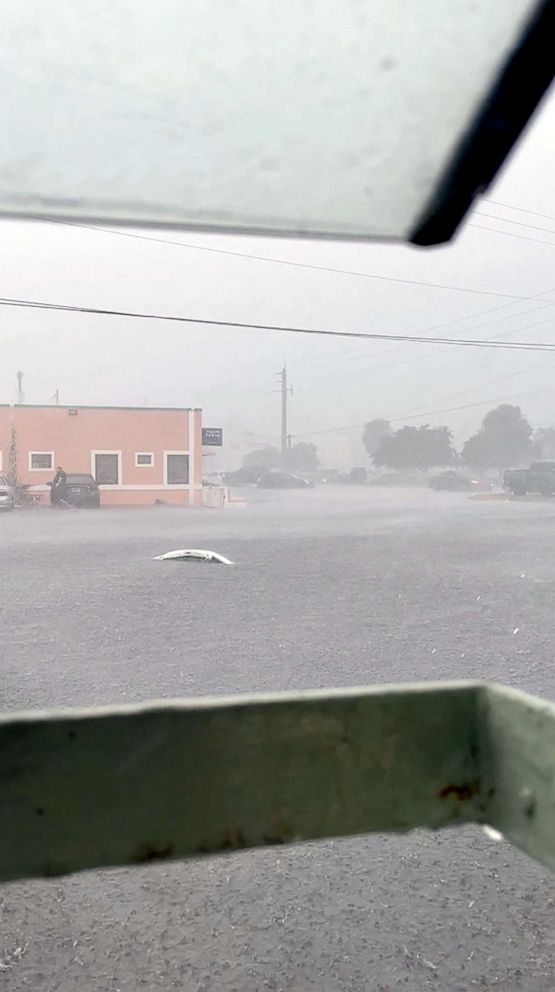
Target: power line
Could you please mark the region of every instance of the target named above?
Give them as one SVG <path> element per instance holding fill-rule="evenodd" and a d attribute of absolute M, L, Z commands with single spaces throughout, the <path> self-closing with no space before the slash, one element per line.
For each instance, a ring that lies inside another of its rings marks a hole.
<path fill-rule="evenodd" d="M 404 414 L 394 417 L 386 418 L 392 423 L 408 420 L 422 419 L 427 417 L 462 411 L 492 404 L 497 404 L 506 402 L 510 399 L 517 399 L 547 391 L 553 389 L 552 384 L 535 390 L 514 394 L 510 397 L 504 397 L 496 399 L 485 400 L 470 404 L 437 410 L 429 410 L 419 413 L 410 415 Z M 295 437 L 311 437 L 327 434 L 347 432 L 360 429 L 365 426 L 366 421 L 362 423 L 324 430 L 318 431 L 294 434 Z"/>
<path fill-rule="evenodd" d="M 529 396 L 538 394 L 553 389 L 552 384 L 541 388 L 514 394 L 509 397 L 503 397 L 492 400 L 486 400 L 451 408 L 441 410 L 427 411 L 412 415 L 403 415 L 392 419 L 391 422 L 396 422 L 407 419 L 420 419 L 429 416 L 461 411 L 491 404 L 497 404 L 505 402 L 509 399 L 518 399 Z"/>
<path fill-rule="evenodd" d="M 363 366 L 354 371 L 350 376 L 370 375 L 394 368 L 398 369 L 407 365 L 414 365 L 429 359 L 429 354 L 422 355 L 375 366 L 360 362 L 361 356 L 367 356 L 369 362 L 373 362 L 377 357 L 395 352 L 404 346 L 400 343 L 373 353 L 368 351 L 368 347 L 356 351 L 356 353 L 343 358 L 337 357 L 318 364 L 309 363 L 309 373 L 316 372 L 318 380 L 327 379 L 331 375 L 335 376 L 337 367 L 355 361 L 359 362 Z M 252 387 L 245 386 L 245 379 L 243 375 L 210 388 L 202 390 L 202 395 L 227 392 L 234 389 L 243 392 L 261 391 L 262 386 Z M 513 334 L 551 322 L 552 318 L 548 318 L 544 320 L 517 327 L 500 335 L 495 341 L 501 340 Z M 555 303 L 544 303 L 539 307 L 514 315 L 513 319 L 555 305 Z M 493 320 L 474 325 L 471 330 L 484 326 L 489 326 L 507 317 L 498 317 Z M 293 362 L 295 370 L 302 369 L 306 363 Z M 525 369 L 511 375 L 523 374 L 529 370 Z M 471 388 L 484 388 L 490 384 L 489 382 L 482 386 Z M 329 366 L 333 366 L 332 372 L 325 371 Z M 514 304 L 503 304 L 502 307 L 510 306 Z M 497 379 L 492 382 L 501 381 Z M 539 367 L 535 365 L 531 368 Z M 497 307 L 492 309 L 501 309 Z"/>
<path fill-rule="evenodd" d="M 54 221 L 43 218 L 44 222 L 67 226 L 71 226 L 87 230 L 140 240 L 149 241 L 195 250 L 233 256 L 265 262 L 319 270 L 375 279 L 380 279 L 435 287 L 489 295 L 508 295 L 506 294 L 493 294 L 488 291 L 484 291 L 457 287 L 449 287 L 442 284 L 435 284 L 425 283 L 415 280 L 405 280 L 328 266 L 323 266 L 286 259 L 280 259 L 248 253 L 202 245 L 186 243 L 169 239 L 144 235 L 133 232 L 124 231 L 67 221 Z M 426 330 L 432 330 L 465 320 L 481 314 L 476 314 L 469 317 L 455 318 L 449 321 L 434 325 Z M 479 312 L 486 313 L 512 305 L 510 302 Z M 514 297 L 510 300 L 532 300 L 538 297 Z M 378 354 L 386 354 L 393 347 Z M 357 356 L 349 356 L 349 362 Z M 496 202 L 484 197 L 487 202 Z"/>
<path fill-rule="evenodd" d="M 436 325 L 426 328 L 427 332 L 451 325 L 455 323 L 459 323 L 464 320 L 471 320 L 477 317 L 484 316 L 490 313 L 494 312 L 514 306 L 515 302 L 510 302 L 499 304 L 463 317 L 454 318 Z M 544 296 L 555 291 L 555 287 L 523 299 L 529 302 L 535 302 L 542 303 L 546 306 L 555 304 L 555 301 L 545 300 L 540 299 Z M 514 317 L 521 316 L 531 311 L 524 311 L 523 314 L 515 314 Z M 485 326 L 486 323 L 493 323 L 493 321 L 478 325 L 474 327 Z M 511 316 L 507 319 L 514 319 Z M 503 317 L 496 319 L 505 319 Z"/>
<path fill-rule="evenodd" d="M 331 266 L 272 257 L 203 245 L 188 243 L 123 231 L 66 221 L 52 221 L 42 218 L 43 222 L 53 223 L 62 226 L 67 226 L 145 241 L 175 246 L 188 249 L 236 257 L 268 263 L 352 276 L 380 281 L 480 295 L 501 297 L 513 300 L 530 300 L 532 297 L 431 282 L 377 274 Z"/>
<path fill-rule="evenodd" d="M 413 366 L 429 359 L 429 354 L 412 356 L 401 361 L 394 361 L 369 367 L 367 363 L 363 364 L 361 368 L 355 370 L 352 374 L 356 376 L 385 371 L 392 368 L 398 369 L 407 365 Z M 514 328 L 498 336 L 494 341 L 498 342 L 514 334 L 552 322 L 553 317 Z M 395 345 L 392 347 L 381 350 L 375 355 L 368 357 L 373 359 L 383 354 L 387 354 L 398 350 L 403 345 Z M 330 372 L 318 373 L 318 379 L 324 379 L 335 374 L 335 366 L 340 362 L 334 362 L 334 369 Z M 507 318 L 499 318 L 473 326 L 471 330 L 497 322 L 497 320 Z M 545 304 L 537 309 L 543 309 L 547 306 L 553 306 L 553 304 Z M 357 353 L 358 361 L 363 353 L 363 351 Z M 525 311 L 525 313 L 538 311 Z M 356 356 L 351 356 L 352 361 Z M 525 315 L 519 314 L 514 317 Z"/>
<path fill-rule="evenodd" d="M 550 352 L 555 351 L 555 343 L 543 342 L 516 342 L 508 343 L 492 340 L 429 337 L 416 335 L 396 334 L 382 334 L 374 332 L 339 331 L 283 325 L 276 325 L 163 314 L 58 304 L 11 298 L 0 298 L 0 305 L 10 307 L 85 314 L 100 316 L 114 316 L 137 319 L 152 320 L 226 328 L 242 329 L 319 336 L 372 340 L 388 340 L 426 344 L 433 344 L 511 350 L 539 351 Z"/>
<path fill-rule="evenodd" d="M 477 390 L 482 390 L 496 384 L 521 375 L 524 375 L 539 368 L 543 368 L 553 363 L 554 359 L 548 359 L 527 367 L 490 380 L 485 383 L 480 383 L 448 395 L 443 401 L 447 402 Z M 415 412 L 419 413 L 419 408 L 415 409 L 411 408 L 393 419 L 399 420 Z"/>
<path fill-rule="evenodd" d="M 500 206 L 507 209 L 515 210 L 536 216 L 548 219 L 555 220 L 555 216 L 532 210 L 522 207 L 510 204 L 487 197 L 481 197 L 481 202 L 487 202 L 492 204 L 495 206 Z"/>
<path fill-rule="evenodd" d="M 0 305 L 12 307 L 106 316 L 116 316 L 137 319 L 154 320 L 219 327 L 335 337 L 374 340 L 389 340 L 419 343 L 507 349 L 514 350 L 528 350 L 551 351 L 555 350 L 555 343 L 543 342 L 513 342 L 508 344 L 493 340 L 429 337 L 417 335 L 395 334 L 382 334 L 375 332 L 364 332 L 327 330 L 285 325 L 276 325 L 163 314 L 58 304 L 11 298 L 0 298 Z"/>
<path fill-rule="evenodd" d="M 555 247 L 555 242 L 550 242 L 545 240 L 518 234 L 512 232 L 504 231 L 481 224 L 470 223 L 465 226 L 470 228 L 474 228 L 489 231 L 497 234 L 522 240 L 525 240 L 553 247 Z"/>
<path fill-rule="evenodd" d="M 425 284 L 416 280 L 404 280 L 344 269 L 258 255 L 253 253 L 239 252 L 229 249 L 216 248 L 209 246 L 188 243 L 130 232 L 67 221 L 55 221 L 43 219 L 49 223 L 54 223 L 65 226 L 71 226 L 100 233 L 107 233 L 112 235 L 153 242 L 195 250 L 256 260 L 264 262 L 325 271 L 368 278 L 390 280 L 420 285 L 432 285 L 442 288 L 460 289 L 460 287 L 449 287 L 438 284 Z M 513 305 L 512 301 L 529 300 L 538 299 L 534 297 L 511 297 L 511 302 L 496 306 L 467 317 L 456 318 L 428 327 L 426 331 L 434 330 L 487 313 Z M 485 291 L 467 290 L 462 291 L 485 293 L 489 295 L 499 295 Z M 353 361 L 361 352 L 342 360 Z M 397 349 L 394 347 L 377 353 L 380 355 Z M 537 295 L 543 296 L 545 292 Z M 324 366 L 330 363 L 324 362 Z"/>
<path fill-rule="evenodd" d="M 399 368 L 428 360 L 429 355 L 422 355 L 388 363 L 369 367 L 367 363 L 360 363 L 361 356 L 366 356 L 369 362 L 373 362 L 378 357 L 396 352 L 404 346 L 400 343 L 371 353 L 367 346 L 346 357 L 336 357 L 315 364 L 309 361 L 309 373 L 316 372 L 318 379 L 326 379 L 331 375 L 335 376 L 337 367 L 356 361 L 363 365 L 350 375 L 368 375 L 375 372 L 380 372 L 393 368 Z M 201 390 L 203 396 L 214 393 L 218 394 L 234 390 L 245 392 L 258 392 L 263 388 L 259 383 L 257 387 L 250 387 L 245 385 L 244 373 L 216 386 Z M 555 306 L 555 303 L 544 303 L 538 298 L 539 307 L 521 312 L 509 318 L 504 316 L 472 326 L 471 330 L 490 325 L 506 319 L 515 319 L 530 313 L 536 313 L 542 309 Z M 517 327 L 500 335 L 495 341 L 501 340 L 510 335 L 551 322 L 552 318 L 548 318 L 544 320 Z M 510 303 L 479 312 L 475 316 L 514 305 Z M 307 362 L 293 362 L 294 368 L 298 370 L 306 366 Z M 332 372 L 321 372 L 322 367 L 325 370 L 333 365 Z M 433 327 L 428 327 L 425 331 L 431 331 Z M 448 324 L 455 322 L 449 320 Z M 471 319 L 467 317 L 459 319 Z M 433 326 L 441 327 L 441 324 Z"/>
<path fill-rule="evenodd" d="M 542 226 L 529 224 L 524 222 L 504 217 L 494 214 L 483 213 L 480 211 L 474 211 L 474 216 L 479 216 L 492 219 L 511 224 L 543 232 L 555 234 L 555 230 L 552 228 L 547 228 Z"/>
<path fill-rule="evenodd" d="M 541 306 L 511 315 L 498 317 L 493 320 L 482 322 L 468 329 L 472 331 L 507 319 L 512 320 L 555 305 L 555 301 L 544 301 L 540 298 L 551 292 L 555 292 L 554 288 L 542 292 L 530 298 L 530 302 L 535 301 Z M 423 333 L 428 333 L 432 331 L 494 312 L 514 306 L 514 301 L 494 306 L 470 315 L 451 319 L 425 328 Z M 428 358 L 424 356 L 418 359 L 411 358 L 401 362 L 397 362 L 379 366 L 373 371 L 381 371 L 396 366 L 414 363 Z M 525 325 L 507 332 L 494 341 L 510 335 L 548 322 L 549 321 L 542 321 Z M 384 349 L 370 357 L 375 358 L 385 354 L 396 352 L 403 345 L 395 345 L 390 348 Z M 344 361 L 356 360 L 366 352 L 361 349 Z M 330 362 L 326 362 L 325 365 L 337 364 L 335 359 Z"/>
<path fill-rule="evenodd" d="M 336 355 L 332 358 L 316 363 L 310 362 L 310 372 L 316 371 L 333 365 L 333 375 L 337 366 L 359 360 L 361 356 L 366 356 L 373 361 L 378 357 L 396 352 L 403 347 L 401 343 L 370 354 L 367 348 L 358 350 L 350 355 L 340 359 Z M 516 302 L 512 301 L 479 311 L 475 314 L 468 316 L 456 318 L 426 327 L 422 333 L 427 333 L 465 320 L 469 320 L 494 311 L 514 306 Z M 514 315 L 508 318 L 504 315 L 491 321 L 486 321 L 472 326 L 469 330 L 474 330 L 483 326 L 487 326 L 500 320 L 513 319 L 531 313 L 535 313 L 539 309 L 555 305 L 555 300 L 553 303 L 540 301 L 542 299 L 536 299 L 540 306 Z M 379 369 L 392 367 L 389 365 L 377 367 Z M 299 363 L 295 362 L 294 367 L 299 369 Z M 537 325 L 525 325 L 524 329 L 529 326 Z M 394 364 L 408 364 L 406 362 Z M 416 360 L 411 358 L 408 362 Z M 550 292 L 555 290 L 547 290 Z"/>
<path fill-rule="evenodd" d="M 490 386 L 517 376 L 522 375 L 552 363 L 553 359 L 540 362 L 528 367 L 488 381 L 488 382 L 475 385 L 451 394 L 444 398 L 447 402 L 458 397 L 480 389 L 484 389 Z M 408 418 L 414 412 L 414 407 L 392 418 L 388 418 L 393 422 Z M 429 410 L 422 414 L 416 411 L 419 417 L 429 415 Z M 495 402 L 487 400 L 486 403 Z M 435 411 L 438 412 L 450 412 L 448 411 Z M 472 403 L 469 408 L 475 405 Z M 356 425 L 360 427 L 365 425 Z"/>

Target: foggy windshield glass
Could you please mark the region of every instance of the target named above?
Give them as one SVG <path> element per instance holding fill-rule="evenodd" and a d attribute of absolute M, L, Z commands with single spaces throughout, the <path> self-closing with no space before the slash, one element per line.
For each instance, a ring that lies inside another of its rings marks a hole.
<path fill-rule="evenodd" d="M 495 186 L 480 200 L 453 245 L 427 252 L 401 246 L 238 237 L 8 220 L 0 224 L 3 296 L 20 303 L 3 307 L 0 415 L 0 541 L 2 573 L 0 663 L 4 711 L 120 704 L 156 700 L 459 679 L 486 680 L 555 698 L 553 576 L 555 425 L 553 373 L 555 104 L 549 97 Z M 553 881 L 546 870 L 505 841 L 470 826 L 447 831 L 368 835 L 278 846 L 271 832 L 263 849 L 230 852 L 242 835 L 223 833 L 220 856 L 147 865 L 171 850 L 134 852 L 135 866 L 10 884 L 1 888 L 0 972 L 8 992 L 43 988 L 67 992 L 184 989 L 199 992 L 384 992 L 462 989 L 545 992 L 553 987 Z M 27 801 L 33 840 L 49 838 L 48 806 L 37 790 Z M 229 768 L 230 812 L 240 777 L 235 752 L 217 739 Z M 393 734 L 379 755 L 378 772 L 386 781 L 397 748 Z M 214 802 L 207 767 L 192 752 L 189 765 L 206 779 L 206 809 Z M 138 784 L 153 741 L 146 738 L 133 766 Z M 74 815 L 76 828 L 94 816 L 86 795 Z M 157 816 L 169 803 L 166 772 L 160 775 Z M 329 810 L 336 811 L 349 797 L 329 789 Z M 335 332 L 382 335 L 385 340 L 334 336 Z M 261 744 L 252 740 L 253 780 Z M 58 875 L 64 866 L 47 864 L 43 874 Z M 94 787 L 94 752 L 87 781 Z M 279 827 L 287 812 L 274 810 Z"/>

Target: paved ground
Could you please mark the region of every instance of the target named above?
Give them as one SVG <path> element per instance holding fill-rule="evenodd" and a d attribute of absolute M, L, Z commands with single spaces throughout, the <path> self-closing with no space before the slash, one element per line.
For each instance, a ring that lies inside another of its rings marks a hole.
<path fill-rule="evenodd" d="M 99 703 L 195 694 L 349 685 L 400 680 L 476 677 L 497 679 L 554 697 L 555 503 L 477 502 L 464 496 L 378 490 L 317 490 L 294 494 L 254 492 L 248 507 L 224 512 L 169 509 L 58 513 L 31 511 L 0 518 L 0 682 L 3 708 Z M 260 851 L 191 863 L 102 872 L 55 881 L 11 884 L 0 889 L 0 979 L 10 992 L 26 989 L 68 992 L 186 989 L 196 992 L 346 992 L 438 989 L 551 992 L 555 984 L 554 882 L 542 868 L 503 843 L 493 844 L 477 828 L 436 834 L 421 832 L 401 838 L 379 836 Z M 181 546 L 210 546 L 237 561 L 237 567 L 161 564 L 152 555 Z"/>

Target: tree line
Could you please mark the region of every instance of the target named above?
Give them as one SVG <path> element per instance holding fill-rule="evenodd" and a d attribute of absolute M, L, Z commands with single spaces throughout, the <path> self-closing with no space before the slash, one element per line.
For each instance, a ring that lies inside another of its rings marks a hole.
<path fill-rule="evenodd" d="M 478 431 L 466 440 L 460 452 L 455 451 L 452 432 L 447 426 L 432 427 L 427 424 L 418 427 L 406 425 L 395 431 L 389 420 L 378 418 L 365 423 L 362 435 L 362 442 L 375 468 L 425 470 L 437 467 L 462 465 L 474 470 L 500 470 L 525 464 L 534 459 L 555 458 L 555 428 L 539 428 L 534 430 L 518 406 L 502 404 L 489 411 L 485 416 Z M 314 473 L 321 465 L 316 444 L 300 441 L 288 447 L 284 459 L 276 447 L 270 446 L 250 452 L 243 459 L 243 466 L 269 470 L 284 469 L 293 473 Z"/>
<path fill-rule="evenodd" d="M 454 449 L 452 430 L 445 426 L 433 427 L 426 425 L 415 427 L 406 425 L 397 430 L 392 429 L 390 421 L 378 418 L 366 423 L 363 430 L 362 441 L 374 466 L 398 469 L 427 469 L 444 466 L 463 465 L 476 470 L 499 470 L 524 464 L 535 458 L 555 458 L 555 428 L 533 429 L 519 407 L 508 404 L 501 404 L 486 414 L 478 431 L 466 440 L 460 453 Z"/>

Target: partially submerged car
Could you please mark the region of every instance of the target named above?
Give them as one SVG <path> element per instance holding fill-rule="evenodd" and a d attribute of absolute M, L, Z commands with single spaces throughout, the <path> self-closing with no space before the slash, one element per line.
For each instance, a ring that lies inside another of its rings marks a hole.
<path fill-rule="evenodd" d="M 437 491 L 469 491 L 481 488 L 480 484 L 477 480 L 471 479 L 459 472 L 454 470 L 446 470 L 430 478 L 430 487 Z"/>
<path fill-rule="evenodd" d="M 314 488 L 314 483 L 308 480 L 286 472 L 273 471 L 264 474 L 258 480 L 257 484 L 259 488 L 270 489 L 301 489 Z"/>
<path fill-rule="evenodd" d="M 267 471 L 264 467 L 258 466 L 243 466 L 236 470 L 225 473 L 223 477 L 223 482 L 227 485 L 256 485 L 261 476 Z"/>

